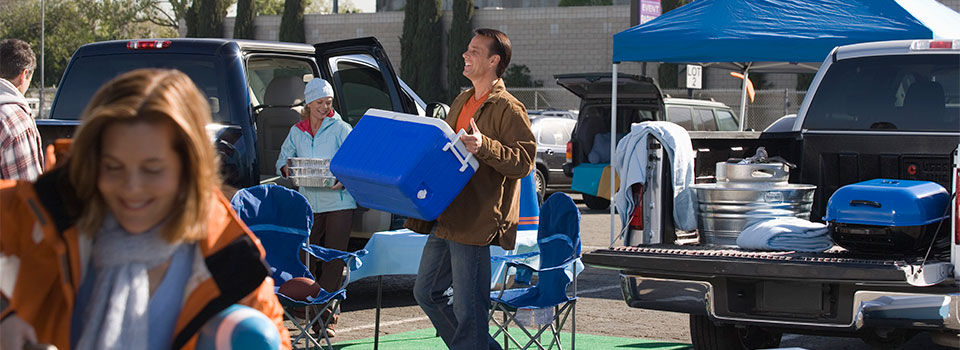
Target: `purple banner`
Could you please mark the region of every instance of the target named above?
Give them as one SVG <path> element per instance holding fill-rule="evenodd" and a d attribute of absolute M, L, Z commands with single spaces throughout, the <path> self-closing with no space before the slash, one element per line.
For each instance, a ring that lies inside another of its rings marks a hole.
<path fill-rule="evenodd" d="M 639 12 L 640 24 L 645 23 L 657 17 L 661 14 L 661 0 L 640 0 L 640 14 Z"/>

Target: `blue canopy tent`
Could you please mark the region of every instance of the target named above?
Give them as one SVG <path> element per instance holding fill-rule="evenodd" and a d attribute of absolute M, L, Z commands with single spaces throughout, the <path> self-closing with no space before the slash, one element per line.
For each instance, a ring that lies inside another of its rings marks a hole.
<path fill-rule="evenodd" d="M 903 39 L 960 39 L 960 14 L 934 0 L 696 0 L 648 22 L 614 34 L 612 82 L 611 134 L 615 134 L 615 126 L 618 64 L 625 61 L 683 63 L 699 63 L 707 67 L 719 67 L 742 72 L 744 77 L 740 116 L 745 119 L 746 83 L 750 71 L 775 72 L 813 72 L 835 46 L 864 42 Z M 611 246 L 615 239 L 611 221 Z M 615 144 L 611 139 L 611 155 L 615 150 Z M 741 129 L 745 125 L 742 118 Z M 614 209 L 611 205 L 611 217 Z"/>

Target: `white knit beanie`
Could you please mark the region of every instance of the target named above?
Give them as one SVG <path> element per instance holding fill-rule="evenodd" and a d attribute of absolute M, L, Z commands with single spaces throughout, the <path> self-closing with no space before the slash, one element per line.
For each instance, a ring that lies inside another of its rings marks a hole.
<path fill-rule="evenodd" d="M 305 104 L 308 104 L 318 99 L 326 97 L 334 97 L 334 92 L 332 87 L 326 80 L 319 78 L 314 78 L 306 84 L 304 94 L 305 100 Z"/>

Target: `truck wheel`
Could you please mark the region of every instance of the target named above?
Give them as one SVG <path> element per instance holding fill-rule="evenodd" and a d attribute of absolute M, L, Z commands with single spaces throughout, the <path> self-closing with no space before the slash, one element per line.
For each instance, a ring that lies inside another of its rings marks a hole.
<path fill-rule="evenodd" d="M 718 350 L 741 349 L 740 339 L 736 328 L 728 325 L 718 325 L 712 322 L 707 316 L 690 314 L 689 318 L 691 341 L 695 350 Z"/>
<path fill-rule="evenodd" d="M 610 201 L 604 198 L 594 196 L 586 194 L 582 195 L 584 201 L 586 205 L 589 209 L 598 210 L 603 210 L 608 208 L 610 204 Z"/>
<path fill-rule="evenodd" d="M 861 339 L 870 346 L 875 349 L 898 349 L 907 341 L 917 334 L 917 332 L 903 329 L 867 329 L 861 335 Z"/>
<path fill-rule="evenodd" d="M 717 325 L 704 315 L 690 315 L 690 324 L 691 340 L 695 349 L 700 350 L 745 349 L 759 349 L 780 347 L 781 333 L 771 332 L 758 327 L 749 326 L 745 328 L 739 328 L 729 325 Z"/>

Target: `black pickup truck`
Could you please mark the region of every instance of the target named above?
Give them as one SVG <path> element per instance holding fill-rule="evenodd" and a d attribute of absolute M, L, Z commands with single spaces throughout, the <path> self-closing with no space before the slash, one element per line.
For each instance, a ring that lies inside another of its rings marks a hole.
<path fill-rule="evenodd" d="M 46 146 L 59 138 L 71 138 L 86 104 L 101 85 L 121 73 L 135 69 L 149 67 L 177 69 L 186 73 L 205 94 L 213 112 L 213 123 L 206 128 L 220 156 L 221 174 L 225 183 L 236 188 L 243 188 L 265 182 L 279 182 L 274 165 L 289 128 L 300 119 L 299 111 L 302 107 L 304 82 L 313 77 L 321 77 L 332 83 L 335 92 L 334 107 L 349 124 L 355 125 L 369 107 L 423 116 L 445 107 L 438 103 L 426 104 L 400 80 L 379 41 L 372 36 L 313 45 L 245 40 L 217 39 L 145 39 L 98 42 L 82 46 L 73 55 L 62 78 L 48 119 L 37 119 L 37 125 Z M 389 229 L 394 221 L 389 213 L 362 209 L 355 212 L 353 237 L 368 237 L 373 232 Z"/>
<path fill-rule="evenodd" d="M 751 251 L 691 243 L 688 235 L 673 230 L 669 195 L 658 210 L 663 235 L 657 244 L 642 244 L 632 229 L 623 239 L 624 243 L 584 254 L 583 261 L 591 266 L 620 270 L 623 296 L 630 307 L 686 313 L 690 315 L 691 339 L 696 349 L 746 349 L 778 347 L 782 332 L 859 337 L 876 347 L 895 347 L 919 332 L 929 332 L 934 343 L 960 348 L 960 237 L 956 197 L 951 198 L 952 215 L 943 232 L 948 246 L 940 255 L 859 253 L 837 248 L 821 253 Z M 936 182 L 955 195 L 960 173 L 957 168 L 960 133 L 960 40 L 935 41 L 921 40 L 858 44 L 835 48 L 822 64 L 796 117 L 780 121 L 764 132 L 722 133 L 690 132 L 698 181 L 712 179 L 716 162 L 753 155 L 759 145 L 798 166 L 790 171 L 790 183 L 816 185 L 810 220 L 822 222 L 828 198 L 841 186 L 875 178 L 923 180 Z M 672 192 L 668 176 L 659 176 L 665 191 Z M 921 265 L 923 274 L 915 274 Z M 916 281 L 922 275 L 929 280 Z"/>

